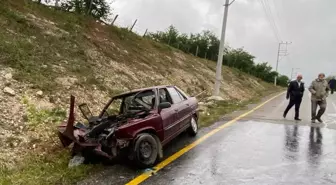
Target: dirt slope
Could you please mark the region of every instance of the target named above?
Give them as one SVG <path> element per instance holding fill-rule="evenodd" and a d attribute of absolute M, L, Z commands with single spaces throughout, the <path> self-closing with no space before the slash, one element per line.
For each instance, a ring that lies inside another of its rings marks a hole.
<path fill-rule="evenodd" d="M 76 95 L 78 103 L 88 102 L 93 111 L 97 112 L 109 98 L 117 93 L 135 88 L 164 84 L 174 84 L 180 87 L 191 95 L 200 93 L 205 89 L 209 96 L 212 91 L 215 74 L 215 63 L 197 58 L 166 46 L 143 38 L 118 28 L 104 25 L 86 17 L 81 17 L 70 13 L 66 13 L 22 0 L 3 0 L 0 10 L 0 141 L 2 148 L 0 152 L 0 163 L 11 168 L 27 151 L 36 151 L 40 155 L 47 153 L 49 149 L 48 142 L 52 142 L 52 146 L 59 146 L 58 141 L 54 134 L 55 126 L 65 118 L 70 94 Z M 221 96 L 227 100 L 233 100 L 244 101 L 257 96 L 259 92 L 273 87 L 251 76 L 223 66 L 223 82 L 221 92 Z"/>

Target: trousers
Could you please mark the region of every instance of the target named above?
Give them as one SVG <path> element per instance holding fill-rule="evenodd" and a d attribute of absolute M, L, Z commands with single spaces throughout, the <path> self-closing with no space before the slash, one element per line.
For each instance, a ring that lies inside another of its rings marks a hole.
<path fill-rule="evenodd" d="M 321 117 L 324 113 L 326 109 L 327 105 L 327 104 L 326 100 L 320 100 L 322 101 L 316 100 L 311 100 L 311 107 L 312 111 L 311 115 L 312 119 L 313 120 L 321 118 Z M 318 105 L 320 108 L 317 114 L 316 115 L 317 107 Z"/>
<path fill-rule="evenodd" d="M 297 98 L 293 99 L 291 98 L 287 107 L 285 110 L 284 115 L 287 115 L 288 111 L 295 105 L 295 118 L 299 118 L 299 111 L 302 100 L 302 98 Z"/>

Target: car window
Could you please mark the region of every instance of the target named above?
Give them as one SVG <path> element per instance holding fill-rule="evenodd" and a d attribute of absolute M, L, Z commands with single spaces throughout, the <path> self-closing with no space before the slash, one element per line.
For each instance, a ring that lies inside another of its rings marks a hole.
<path fill-rule="evenodd" d="M 174 87 L 168 87 L 167 89 L 172 100 L 174 104 L 176 104 L 184 100 L 179 93 Z"/>
<path fill-rule="evenodd" d="M 178 93 L 179 94 L 181 99 L 184 100 L 188 99 L 179 91 L 179 90 L 175 88 Z"/>
<path fill-rule="evenodd" d="M 118 99 L 114 100 L 108 108 L 107 111 L 108 115 L 116 115 L 120 114 L 120 108 L 122 103 L 122 99 Z"/>
<path fill-rule="evenodd" d="M 153 109 L 155 104 L 155 94 L 153 90 L 147 90 L 149 91 L 144 91 L 136 95 L 136 97 L 134 97 L 135 102 L 131 102 L 131 107 L 135 106 L 135 107 L 139 108 L 144 107 L 148 109 Z"/>
<path fill-rule="evenodd" d="M 166 88 L 161 88 L 163 89 L 159 89 L 159 93 L 160 103 L 163 102 L 171 102 L 169 103 L 173 104 L 172 100 Z"/>

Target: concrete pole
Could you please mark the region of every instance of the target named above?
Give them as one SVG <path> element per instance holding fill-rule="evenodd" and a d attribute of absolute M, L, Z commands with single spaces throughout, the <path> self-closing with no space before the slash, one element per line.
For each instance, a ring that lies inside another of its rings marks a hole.
<path fill-rule="evenodd" d="M 276 65 L 276 72 L 278 72 L 278 65 L 280 52 L 280 48 L 282 43 L 279 43 L 278 48 L 277 58 Z M 274 84 L 276 87 L 277 83 L 277 74 L 274 78 Z"/>
<path fill-rule="evenodd" d="M 278 46 L 277 60 L 276 65 L 276 72 L 278 72 L 278 66 L 279 60 L 281 49 L 281 45 L 284 44 L 286 45 L 286 49 L 283 51 L 285 51 L 285 55 L 287 55 L 287 45 L 293 43 L 291 42 L 280 42 Z M 277 83 L 277 76 L 275 76 L 274 79 L 274 84 L 276 87 Z"/>
<path fill-rule="evenodd" d="M 229 5 L 229 0 L 227 0 L 225 1 L 224 10 L 224 14 L 222 26 L 221 37 L 219 49 L 218 53 L 218 57 L 216 71 L 216 76 L 214 90 L 213 95 L 215 96 L 219 96 L 221 82 L 222 76 L 221 72 L 222 68 L 223 56 L 225 40 L 226 27 L 228 15 L 228 10 L 230 3 Z"/>

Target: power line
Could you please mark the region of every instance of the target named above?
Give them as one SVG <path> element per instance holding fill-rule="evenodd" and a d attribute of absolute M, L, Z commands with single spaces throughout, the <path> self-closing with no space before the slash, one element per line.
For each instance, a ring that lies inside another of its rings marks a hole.
<path fill-rule="evenodd" d="M 270 7 L 268 3 L 268 1 L 264 1 L 262 0 L 262 1 L 266 15 L 267 16 L 269 21 L 270 21 L 270 23 L 273 27 L 273 29 L 275 33 L 278 40 L 278 41 L 281 40 L 281 37 L 279 32 L 278 29 L 277 25 L 273 17 L 273 15 Z"/>
<path fill-rule="evenodd" d="M 277 19 L 274 19 L 274 18 L 271 7 L 268 0 L 264 0 L 266 6 L 269 11 L 270 16 L 273 23 L 276 29 L 277 33 L 281 40 L 281 33 L 279 27 L 277 26 L 277 22 L 275 20 Z"/>
<path fill-rule="evenodd" d="M 280 17 L 279 11 L 277 10 L 275 0 L 271 0 L 271 4 L 273 4 L 273 5 L 277 19 L 281 22 L 282 20 Z"/>
<path fill-rule="evenodd" d="M 281 39 L 279 35 L 279 32 L 277 31 L 277 27 L 272 15 L 272 13 L 270 9 L 269 4 L 267 4 L 262 0 L 260 0 L 260 4 L 261 3 L 269 23 L 270 23 L 271 29 L 272 29 L 275 36 L 278 42 L 280 42 Z"/>

